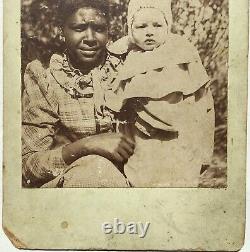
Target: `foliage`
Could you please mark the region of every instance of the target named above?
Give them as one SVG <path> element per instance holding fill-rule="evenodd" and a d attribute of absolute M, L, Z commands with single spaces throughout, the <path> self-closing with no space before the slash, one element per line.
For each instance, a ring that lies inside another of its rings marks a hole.
<path fill-rule="evenodd" d="M 216 121 L 215 154 L 225 161 L 226 156 L 227 136 L 227 93 L 228 39 L 228 0 L 172 0 L 172 6 L 174 21 L 172 31 L 186 37 L 197 47 L 204 65 L 208 73 L 212 80 L 212 89 L 215 101 L 216 117 Z M 27 63 L 35 58 L 46 59 L 55 51 L 62 50 L 62 45 L 59 39 L 56 15 L 56 8 L 58 0 L 22 0 L 22 65 L 24 70 Z M 110 37 L 115 40 L 126 34 L 126 12 L 128 0 L 110 0 L 112 3 L 111 8 L 110 33 Z"/>

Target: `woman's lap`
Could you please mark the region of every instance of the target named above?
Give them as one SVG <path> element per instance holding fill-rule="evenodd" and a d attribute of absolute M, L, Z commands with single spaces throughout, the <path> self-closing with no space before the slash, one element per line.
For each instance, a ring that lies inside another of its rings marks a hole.
<path fill-rule="evenodd" d="M 54 180 L 48 183 L 43 186 L 44 188 L 57 187 L 71 188 L 98 187 L 129 187 L 126 179 L 124 176 L 113 163 L 106 159 L 100 156 L 93 155 L 87 156 L 80 159 L 75 162 L 66 170 L 64 174 L 61 175 Z"/>

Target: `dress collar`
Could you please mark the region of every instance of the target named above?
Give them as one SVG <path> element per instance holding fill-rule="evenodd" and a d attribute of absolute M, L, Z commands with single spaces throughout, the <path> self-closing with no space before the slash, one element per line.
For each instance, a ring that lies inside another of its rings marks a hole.
<path fill-rule="evenodd" d="M 93 73 L 98 74 L 100 81 L 100 86 L 101 84 L 105 90 L 111 84 L 116 75 L 118 66 L 121 64 L 121 60 L 114 56 L 109 53 L 108 52 L 106 58 L 103 64 L 97 67 L 92 70 L 87 74 L 83 74 L 79 69 L 73 67 L 69 62 L 69 60 L 66 54 L 53 54 L 50 61 L 50 70 L 52 75 L 60 86 L 68 93 L 74 98 L 86 97 L 93 96 Z"/>

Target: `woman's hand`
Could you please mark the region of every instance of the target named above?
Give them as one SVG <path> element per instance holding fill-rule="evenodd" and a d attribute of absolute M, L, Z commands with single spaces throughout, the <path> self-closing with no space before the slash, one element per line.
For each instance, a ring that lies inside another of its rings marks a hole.
<path fill-rule="evenodd" d="M 94 154 L 102 156 L 108 159 L 113 162 L 123 163 L 123 164 L 127 162 L 130 156 L 134 154 L 135 144 L 135 142 L 129 138 L 121 134 L 113 133 L 105 133 L 107 134 L 103 134 L 97 135 L 92 137 L 91 141 L 89 142 L 89 146 Z"/>
<path fill-rule="evenodd" d="M 128 137 L 121 134 L 115 133 L 104 133 L 106 134 L 101 134 L 88 137 L 81 139 L 71 144 L 65 146 L 62 151 L 62 155 L 65 162 L 69 165 L 78 159 L 85 156 L 90 155 L 98 155 L 103 157 L 115 163 L 119 163 L 123 164 L 128 161 L 129 157 L 133 155 L 135 147 L 135 142 Z"/>

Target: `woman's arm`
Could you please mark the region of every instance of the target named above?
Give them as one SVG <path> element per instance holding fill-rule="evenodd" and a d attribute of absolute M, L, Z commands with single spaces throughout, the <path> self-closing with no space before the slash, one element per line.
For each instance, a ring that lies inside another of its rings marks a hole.
<path fill-rule="evenodd" d="M 61 173 L 67 166 L 62 157 L 62 149 L 60 148 L 54 149 L 54 140 L 55 132 L 57 131 L 59 119 L 57 114 L 58 108 L 56 101 L 53 97 L 53 93 L 49 89 L 46 77 L 46 71 L 39 61 L 35 61 L 28 65 L 24 77 L 24 86 L 25 84 L 22 100 L 22 149 L 23 175 L 24 183 L 28 186 L 39 186 L 49 181 Z"/>
<path fill-rule="evenodd" d="M 121 134 L 113 133 L 104 133 L 106 134 L 101 134 L 84 138 L 77 141 L 71 144 L 64 146 L 62 150 L 62 156 L 65 162 L 69 165 L 78 159 L 84 156 L 91 155 L 98 155 L 103 157 L 115 163 L 126 163 L 131 155 L 133 155 L 134 151 L 135 145 L 134 141 L 125 136 Z"/>
<path fill-rule="evenodd" d="M 23 118 L 22 131 L 22 147 L 23 169 L 23 176 L 25 184 L 38 187 L 59 175 L 69 165 L 81 157 L 89 155 L 100 155 L 114 162 L 125 163 L 133 153 L 135 145 L 133 141 L 122 135 L 111 133 L 96 135 L 81 139 L 73 143 L 55 149 L 54 144 L 55 133 L 58 129 L 59 122 L 59 118 L 57 113 L 58 109 L 56 98 L 48 87 L 49 85 L 44 77 L 44 70 L 39 62 L 34 62 L 27 67 L 25 74 L 25 87 L 22 100 L 23 104 L 23 109 L 22 114 Z"/>

